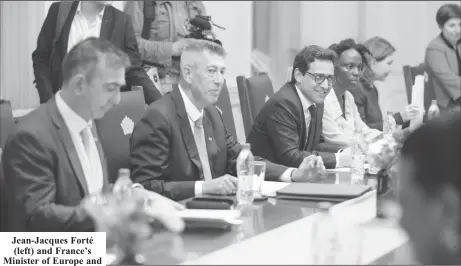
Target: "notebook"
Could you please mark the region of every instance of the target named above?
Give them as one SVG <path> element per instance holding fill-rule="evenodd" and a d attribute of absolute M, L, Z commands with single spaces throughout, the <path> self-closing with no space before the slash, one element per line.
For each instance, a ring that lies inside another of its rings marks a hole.
<path fill-rule="evenodd" d="M 366 185 L 338 184 L 329 184 L 307 183 L 292 183 L 276 192 L 276 199 L 303 200 L 322 201 L 341 202 L 350 199 L 358 197 L 373 189 L 371 188 L 373 187 Z"/>

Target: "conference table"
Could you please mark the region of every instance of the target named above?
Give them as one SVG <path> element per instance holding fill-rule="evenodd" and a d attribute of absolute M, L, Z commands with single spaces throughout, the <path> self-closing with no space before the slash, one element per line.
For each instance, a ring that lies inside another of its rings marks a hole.
<path fill-rule="evenodd" d="M 196 228 L 186 229 L 182 234 L 175 234 L 160 230 L 154 234 L 153 238 L 144 243 L 141 253 L 144 257 L 147 265 L 170 264 L 193 264 L 197 265 L 216 264 L 312 264 L 309 253 L 312 223 L 317 212 L 317 202 L 308 201 L 281 200 L 274 197 L 264 201 L 256 202 L 242 210 L 242 224 L 226 230 L 206 228 Z M 358 257 L 356 261 L 347 261 L 351 264 L 409 264 L 413 263 L 411 247 L 406 236 L 395 220 L 378 219 L 374 218 L 376 202 L 376 189 L 358 198 L 350 200 L 334 205 L 332 209 L 337 217 L 343 221 L 349 220 L 360 230 L 358 235 L 352 235 L 350 239 L 359 238 L 360 248 L 356 250 Z M 366 174 L 362 181 L 352 180 L 348 171 L 327 173 L 327 177 L 317 181 L 322 183 L 341 184 L 358 182 L 374 186 L 376 182 L 376 176 Z M 265 190 L 275 191 L 288 183 L 266 182 L 262 185 Z"/>

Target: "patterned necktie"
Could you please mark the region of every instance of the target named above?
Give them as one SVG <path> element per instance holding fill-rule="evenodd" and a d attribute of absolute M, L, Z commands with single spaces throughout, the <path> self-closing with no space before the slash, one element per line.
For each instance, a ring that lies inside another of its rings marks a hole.
<path fill-rule="evenodd" d="M 212 176 L 210 168 L 207 150 L 204 131 L 203 124 L 203 116 L 202 116 L 194 122 L 194 137 L 197 148 L 202 166 L 202 174 L 204 178 L 205 182 L 206 181 L 212 180 Z"/>

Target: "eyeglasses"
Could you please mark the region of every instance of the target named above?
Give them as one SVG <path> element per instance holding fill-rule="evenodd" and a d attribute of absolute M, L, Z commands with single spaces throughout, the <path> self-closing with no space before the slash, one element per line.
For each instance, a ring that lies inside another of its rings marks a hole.
<path fill-rule="evenodd" d="M 333 86 L 336 82 L 336 77 L 333 75 L 315 74 L 311 73 L 306 71 L 306 74 L 309 74 L 314 80 L 319 85 L 323 83 L 325 79 L 327 79 L 329 86 Z"/>

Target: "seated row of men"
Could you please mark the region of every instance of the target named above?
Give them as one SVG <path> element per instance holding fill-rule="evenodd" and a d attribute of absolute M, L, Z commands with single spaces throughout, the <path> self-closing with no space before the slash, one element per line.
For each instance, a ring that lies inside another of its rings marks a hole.
<path fill-rule="evenodd" d="M 125 83 L 125 71 L 131 64 L 126 54 L 109 41 L 91 37 L 75 45 L 64 58 L 62 68 L 63 86 L 52 98 L 22 120 L 16 133 L 7 141 L 2 160 L 10 208 L 9 218 L 14 231 L 85 231 L 94 229 L 94 224 L 81 206 L 82 200 L 90 195 L 111 189 L 106 169 L 105 157 L 92 122 L 98 119 L 120 101 L 120 89 Z M 227 195 L 237 193 L 236 162 L 241 146 L 227 131 L 220 112 L 214 107 L 224 82 L 226 73 L 225 52 L 222 46 L 203 40 L 193 40 L 184 49 L 180 58 L 181 79 L 173 91 L 150 105 L 141 120 L 135 125 L 131 138 L 130 164 L 132 181 L 140 188 L 158 193 L 177 201 L 205 194 Z M 342 49 L 339 64 L 337 51 L 312 45 L 301 50 L 294 60 L 292 78 L 263 106 L 247 139 L 257 160 L 266 161 L 266 180 L 288 182 L 310 182 L 317 178 L 325 167 L 332 168 L 350 165 L 349 146 L 353 132 L 358 128 L 366 136 L 373 138 L 382 133 L 378 130 L 371 129 L 363 123 L 348 89 L 357 81 L 364 60 L 358 50 L 341 42 L 336 50 Z M 352 71 L 340 71 L 341 67 Z"/>

